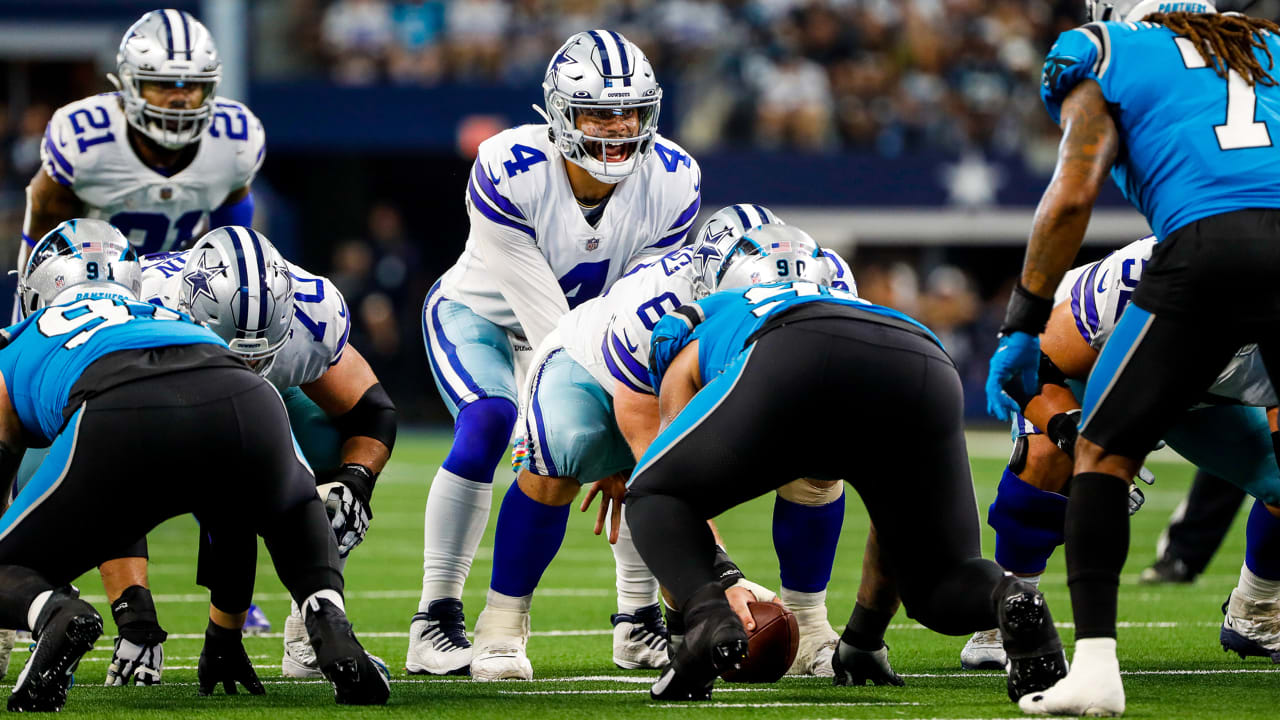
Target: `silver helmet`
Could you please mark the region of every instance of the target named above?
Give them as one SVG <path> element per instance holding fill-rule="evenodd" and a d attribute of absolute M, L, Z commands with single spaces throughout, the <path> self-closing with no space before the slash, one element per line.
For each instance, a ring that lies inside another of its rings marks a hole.
<path fill-rule="evenodd" d="M 1087 0 L 1089 20 L 1094 22 L 1109 21 L 1136 22 L 1150 14 L 1160 12 L 1217 13 L 1214 4 L 1205 0 L 1186 2 L 1169 2 L 1167 0 Z"/>
<path fill-rule="evenodd" d="M 570 37 L 549 63 L 543 82 L 545 109 L 534 107 L 549 123 L 552 142 L 567 160 L 580 166 L 601 182 L 615 184 L 637 170 L 653 149 L 662 93 L 651 66 L 643 52 L 619 33 L 603 29 L 580 32 Z M 628 137 L 607 137 L 586 135 L 577 125 L 578 118 L 585 113 L 602 113 L 623 116 L 634 110 L 638 121 L 636 134 Z"/>
<path fill-rule="evenodd" d="M 767 208 L 757 204 L 740 203 L 722 208 L 711 215 L 697 232 L 692 246 L 694 267 L 697 277 L 695 289 L 701 298 L 715 292 L 725 259 L 744 234 L 755 228 L 773 224 L 782 225 L 783 221 Z"/>
<path fill-rule="evenodd" d="M 198 240 L 189 252 L 181 276 L 178 300 L 179 309 L 212 330 L 225 341 L 231 349 L 253 365 L 260 375 L 266 375 L 275 356 L 287 341 L 294 314 L 291 272 L 285 260 L 266 238 L 250 228 L 235 226 L 224 226 L 210 232 Z"/>
<path fill-rule="evenodd" d="M 117 229 L 106 221 L 94 219 L 74 219 L 63 222 L 38 241 L 32 250 L 18 280 L 18 290 L 24 317 L 44 307 L 89 297 L 107 297 L 137 300 L 141 289 L 141 268 L 135 249 Z"/>
<path fill-rule="evenodd" d="M 786 281 L 807 281 L 822 285 L 830 285 L 834 268 L 814 239 L 798 228 L 780 224 L 773 224 L 755 228 L 744 234 L 725 256 L 720 266 L 716 280 L 715 290 Z"/>
<path fill-rule="evenodd" d="M 132 127 L 159 145 L 172 150 L 180 149 L 198 140 L 210 122 L 213 113 L 216 90 L 221 78 L 221 61 L 210 33 L 206 27 L 187 12 L 173 9 L 164 9 L 147 12 L 126 31 L 117 53 L 117 74 L 107 76 L 119 89 L 126 118 Z M 202 89 L 201 103 L 190 109 L 167 108 L 150 104 L 142 97 L 142 83 L 176 83 L 180 88 L 191 82 Z"/>

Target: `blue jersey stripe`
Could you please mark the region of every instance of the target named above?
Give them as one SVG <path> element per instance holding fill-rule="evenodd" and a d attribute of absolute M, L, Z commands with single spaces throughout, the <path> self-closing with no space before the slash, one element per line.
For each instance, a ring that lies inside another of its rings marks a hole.
<path fill-rule="evenodd" d="M 526 216 L 512 203 L 504 196 L 500 194 L 479 159 L 474 163 L 473 176 L 475 181 L 484 194 L 491 200 L 494 206 L 509 215 L 527 222 Z"/>
<path fill-rule="evenodd" d="M 516 229 L 527 234 L 532 239 L 536 239 L 536 233 L 532 227 L 510 219 L 500 213 L 491 207 L 481 198 L 476 189 L 474 183 L 468 183 L 468 189 L 473 205 L 486 217 L 495 223 Z"/>
<path fill-rule="evenodd" d="M 664 248 L 674 246 L 680 244 L 692 230 L 692 226 L 690 225 L 681 230 L 666 236 L 646 247 L 649 248 Z"/>
<path fill-rule="evenodd" d="M 636 382 L 629 377 L 622 371 L 613 358 L 608 345 L 609 338 L 607 336 L 602 342 L 601 352 L 607 368 L 612 376 L 632 390 L 639 393 L 652 394 L 652 389 L 646 385 L 643 387 L 637 385 Z M 641 377 L 643 378 L 648 376 L 648 370 Z"/>
<path fill-rule="evenodd" d="M 57 148 L 56 144 L 51 135 L 50 130 L 47 126 L 44 138 L 45 147 L 62 169 L 64 174 L 68 177 L 74 177 L 74 170 L 72 166 Z"/>
<path fill-rule="evenodd" d="M 701 198 L 699 192 L 695 197 L 693 201 L 678 217 L 668 229 L 669 232 L 683 226 L 693 220 L 699 210 Z"/>
<path fill-rule="evenodd" d="M 1084 307 L 1088 325 L 1095 334 L 1100 330 L 1100 317 L 1097 306 L 1097 294 L 1094 290 L 1094 281 L 1097 275 L 1097 272 L 1102 263 L 1099 262 L 1090 270 L 1084 291 Z"/>
<path fill-rule="evenodd" d="M 648 374 L 648 368 L 637 361 L 624 344 L 614 333 L 610 332 L 609 334 L 612 341 L 612 346 L 617 356 L 622 362 L 626 369 L 634 376 L 638 378 L 643 377 Z"/>

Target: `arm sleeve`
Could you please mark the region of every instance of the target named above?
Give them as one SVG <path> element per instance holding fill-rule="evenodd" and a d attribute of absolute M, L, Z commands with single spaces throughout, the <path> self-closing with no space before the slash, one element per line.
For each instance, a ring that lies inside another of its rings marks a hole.
<path fill-rule="evenodd" d="M 1099 81 L 1111 64 L 1111 38 L 1107 23 L 1092 23 L 1061 34 L 1049 52 L 1042 70 L 1041 98 L 1055 124 L 1060 124 L 1062 103 L 1077 85 L 1088 79 Z"/>
<path fill-rule="evenodd" d="M 60 110 L 48 123 L 40 145 L 41 167 L 44 172 L 61 185 L 74 189 L 76 152 L 68 139 L 71 135 L 67 119 Z"/>
<path fill-rule="evenodd" d="M 251 191 L 244 198 L 230 205 L 224 205 L 213 210 L 210 214 L 210 230 L 225 226 L 238 226 L 251 227 L 254 215 L 254 198 Z"/>

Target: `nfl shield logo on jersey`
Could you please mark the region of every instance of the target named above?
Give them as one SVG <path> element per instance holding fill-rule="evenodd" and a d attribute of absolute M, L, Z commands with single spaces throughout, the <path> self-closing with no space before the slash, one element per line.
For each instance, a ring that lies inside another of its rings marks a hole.
<path fill-rule="evenodd" d="M 599 247 L 600 239 L 601 238 L 595 237 L 586 240 L 585 247 L 586 251 L 593 251 Z"/>
<path fill-rule="evenodd" d="M 159 191 L 159 196 L 161 200 L 170 200 L 173 196 L 173 189 L 170 187 L 164 187 Z"/>

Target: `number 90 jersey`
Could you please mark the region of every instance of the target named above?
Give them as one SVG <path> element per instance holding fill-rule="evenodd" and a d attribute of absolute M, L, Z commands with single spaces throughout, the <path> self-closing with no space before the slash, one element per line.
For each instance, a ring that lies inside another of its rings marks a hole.
<path fill-rule="evenodd" d="M 468 183 L 466 198 L 472 225 L 466 246 L 456 264 L 442 277 L 441 290 L 449 298 L 463 303 L 477 314 L 503 328 L 520 333 L 538 344 L 564 310 L 556 311 L 545 294 L 521 285 L 540 282 L 515 264 L 545 261 L 571 309 L 604 293 L 638 257 L 654 259 L 685 244 L 700 206 L 700 168 L 676 143 L 657 135 L 653 151 L 634 173 L 617 183 L 595 227 L 588 223 L 570 185 L 562 157 L 550 140 L 547 125 L 526 125 L 506 130 L 482 143 Z M 546 322 L 546 328 L 522 328 L 516 313 L 518 304 L 538 305 L 536 315 Z M 504 295 L 503 286 L 514 295 Z"/>
<path fill-rule="evenodd" d="M 697 277 L 692 262 L 693 247 L 677 249 L 652 263 L 635 265 L 604 295 L 581 305 L 561 318 L 558 327 L 559 340 L 572 359 L 584 367 L 609 394 L 613 393 L 615 379 L 635 392 L 653 394 L 649 372 L 650 340 L 653 329 L 666 314 L 700 299 L 695 290 Z M 850 266 L 834 251 L 824 250 L 825 257 L 834 267 L 832 288 L 857 295 Z"/>
<path fill-rule="evenodd" d="M 127 122 L 117 93 L 105 93 L 80 100 L 60 108 L 49 122 L 41 144 L 42 168 L 51 178 L 72 190 L 85 206 L 85 216 L 108 221 L 122 232 L 142 255 L 181 247 L 199 235 L 208 213 L 222 205 L 230 193 L 250 184 L 265 158 L 265 135 L 261 122 L 242 103 L 217 98 L 211 123 L 200 139 L 196 153 L 189 165 L 168 178 L 144 164 L 129 144 Z"/>
<path fill-rule="evenodd" d="M 1144 215 L 1159 239 L 1195 220 L 1245 208 L 1280 208 L 1280 150 L 1273 144 L 1280 139 L 1280 87 L 1258 83 L 1252 86 L 1234 71 L 1224 80 L 1205 61 L 1190 40 L 1154 23 L 1101 22 L 1088 24 L 1060 35 L 1044 63 L 1041 96 L 1055 123 L 1060 122 L 1062 104 L 1075 87 L 1086 80 L 1097 81 L 1120 133 L 1122 149 L 1112 169 L 1113 179 L 1129 201 Z M 1280 56 L 1280 37 L 1264 31 L 1260 36 L 1267 49 L 1254 49 L 1262 68 L 1277 72 L 1269 63 L 1268 55 Z"/>
<path fill-rule="evenodd" d="M 340 360 L 348 342 L 350 330 L 350 313 L 341 294 L 328 278 L 314 275 L 286 261 L 292 278 L 294 297 L 294 313 L 289 335 L 264 378 L 280 391 L 316 381 Z M 190 251 L 145 256 L 142 260 L 142 283 L 141 300 L 176 310 L 183 281 L 182 276 Z"/>

